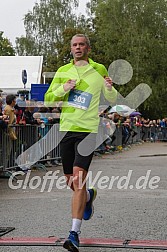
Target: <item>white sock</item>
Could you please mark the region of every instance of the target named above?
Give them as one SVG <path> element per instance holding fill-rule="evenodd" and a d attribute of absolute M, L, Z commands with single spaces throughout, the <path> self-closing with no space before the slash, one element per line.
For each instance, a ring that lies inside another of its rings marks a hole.
<path fill-rule="evenodd" d="M 78 233 L 79 232 L 80 232 L 82 220 L 73 218 L 72 221 L 72 227 L 71 231 L 74 231 Z"/>
<path fill-rule="evenodd" d="M 90 194 L 88 190 L 86 190 L 87 194 L 87 203 L 90 199 Z"/>

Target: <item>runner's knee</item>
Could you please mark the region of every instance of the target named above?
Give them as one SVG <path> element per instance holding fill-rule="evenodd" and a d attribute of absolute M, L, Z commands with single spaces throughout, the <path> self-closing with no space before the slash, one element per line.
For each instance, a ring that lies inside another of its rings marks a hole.
<path fill-rule="evenodd" d="M 74 171 L 73 177 L 73 181 L 74 189 L 82 189 L 85 185 L 85 183 L 83 183 L 85 179 L 87 172 L 83 170 L 78 170 Z"/>
<path fill-rule="evenodd" d="M 66 180 L 66 184 L 73 190 L 74 190 L 73 183 L 73 174 L 65 174 Z"/>

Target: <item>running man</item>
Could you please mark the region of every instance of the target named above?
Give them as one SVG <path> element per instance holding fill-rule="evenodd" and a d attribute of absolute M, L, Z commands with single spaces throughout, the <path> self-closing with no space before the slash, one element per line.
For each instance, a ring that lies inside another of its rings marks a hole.
<path fill-rule="evenodd" d="M 75 252 L 79 252 L 79 235 L 81 227 L 82 219 L 89 220 L 93 214 L 93 203 L 97 193 L 95 188 L 86 189 L 86 183 L 81 184 L 86 178 L 93 155 L 93 151 L 95 150 L 96 134 L 98 132 L 99 120 L 98 112 L 101 92 L 109 102 L 115 102 L 118 93 L 112 85 L 112 81 L 106 69 L 103 64 L 98 64 L 88 57 L 88 55 L 91 49 L 89 38 L 83 34 L 76 34 L 71 41 L 71 51 L 73 58 L 70 63 L 63 66 L 58 69 L 54 77 L 50 86 L 45 95 L 45 100 L 46 104 L 57 101 L 63 101 L 60 122 L 60 132 L 66 133 L 60 144 L 60 149 L 62 160 L 63 170 L 67 180 L 67 183 L 73 191 L 72 206 L 72 227 L 69 236 L 65 241 L 63 247 L 69 251 Z"/>

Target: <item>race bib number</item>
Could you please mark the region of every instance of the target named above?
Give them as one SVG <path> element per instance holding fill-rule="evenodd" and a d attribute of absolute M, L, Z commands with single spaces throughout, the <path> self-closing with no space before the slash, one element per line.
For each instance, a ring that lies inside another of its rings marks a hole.
<path fill-rule="evenodd" d="M 85 110 L 87 110 L 88 109 L 92 98 L 92 94 L 78 90 L 71 90 L 69 94 L 68 103 L 70 105 L 74 107 L 79 108 Z"/>

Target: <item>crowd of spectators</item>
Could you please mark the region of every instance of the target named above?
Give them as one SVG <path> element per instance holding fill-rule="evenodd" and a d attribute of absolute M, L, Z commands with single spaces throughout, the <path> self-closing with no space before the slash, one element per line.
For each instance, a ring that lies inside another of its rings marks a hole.
<path fill-rule="evenodd" d="M 57 103 L 55 107 L 48 108 L 43 105 L 41 106 L 32 100 L 24 101 L 23 97 L 17 97 L 13 95 L 7 95 L 5 101 L 0 97 L 0 133 L 2 136 L 2 131 L 9 129 L 8 125 L 38 125 L 38 139 L 43 138 L 49 130 L 48 125 L 59 123 L 61 110 L 61 104 Z M 167 118 L 152 120 L 143 118 L 141 114 L 134 116 L 124 116 L 119 114 L 115 112 L 110 113 L 107 110 L 99 112 L 100 120 L 100 126 L 103 130 L 105 136 L 107 135 L 107 139 L 105 138 L 104 143 L 100 145 L 98 149 L 101 152 L 111 151 L 114 147 L 114 142 L 116 139 L 116 135 L 112 131 L 112 126 L 114 123 L 116 127 L 121 127 L 122 133 L 122 140 L 121 144 L 123 147 L 129 144 L 129 139 L 133 139 L 137 134 L 137 128 L 140 127 L 140 132 L 141 140 L 145 141 L 148 137 L 152 141 L 156 141 L 160 134 L 162 139 L 167 139 Z M 14 133 L 14 126 L 12 130 Z M 10 134 L 10 130 L 8 133 Z M 17 140 L 17 133 L 16 138 Z"/>
<path fill-rule="evenodd" d="M 43 107 L 37 106 L 35 105 L 35 101 L 31 100 L 26 101 L 21 103 L 22 99 L 18 98 L 14 95 L 8 95 L 7 94 L 5 102 L 0 96 L 0 125 L 1 129 L 6 128 L 8 124 L 23 125 L 29 124 L 32 125 L 50 124 L 56 123 L 60 122 L 59 121 L 61 109 L 57 104 L 55 107 L 49 108 L 42 106 Z M 46 118 L 42 117 L 46 114 Z M 49 118 L 47 114 L 51 115 Z M 34 102 L 34 107 L 33 105 Z"/>
<path fill-rule="evenodd" d="M 148 140 L 154 142 L 159 139 L 162 140 L 167 140 L 167 118 L 159 119 L 155 120 L 146 119 L 139 113 L 137 113 L 139 114 L 134 116 L 132 112 L 132 115 L 124 116 L 120 114 L 116 113 L 109 113 L 107 110 L 105 111 L 100 112 L 101 121 L 101 125 L 106 131 L 107 136 L 108 134 L 107 140 L 105 140 L 99 149 L 101 153 L 115 149 L 114 144 L 113 144 L 116 138 L 116 135 L 113 135 L 111 124 L 112 126 L 113 122 L 118 128 L 121 127 L 122 131 L 122 140 L 121 145 L 124 147 L 133 142 L 133 138 L 140 132 L 140 137 L 142 141 L 146 141 Z M 139 128 L 140 130 L 137 129 Z M 111 132 L 112 134 L 109 133 Z"/>
<path fill-rule="evenodd" d="M 44 128 L 45 125 L 50 124 L 59 123 L 59 121 L 61 110 L 61 106 L 58 102 L 55 107 L 48 108 L 43 106 L 41 107 L 36 105 L 35 101 L 29 100 L 24 103 L 19 102 L 24 98 L 18 98 L 13 95 L 7 95 L 6 102 L 0 97 L 0 129 L 6 129 L 8 124 L 25 125 L 27 124 L 32 125 L 40 125 Z M 135 126 L 141 127 L 142 139 L 144 139 L 145 133 L 143 129 L 146 128 L 159 128 L 165 135 L 165 130 L 167 127 L 167 118 L 152 120 L 143 118 L 142 115 L 131 116 L 123 116 L 116 113 L 111 113 L 102 111 L 98 114 L 101 118 L 101 126 L 104 128 L 110 128 L 109 124 L 114 123 L 117 127 L 122 126 L 122 143 L 123 145 L 127 143 L 130 136 L 134 137 L 137 133 L 135 131 Z M 154 138 L 154 133 L 152 130 L 152 135 Z M 115 140 L 112 138 L 113 142 Z M 25 106 L 21 105 L 24 104 Z"/>
<path fill-rule="evenodd" d="M 7 141 L 7 148 L 8 153 L 6 153 L 7 158 L 7 162 L 6 166 L 13 164 L 14 157 L 13 156 L 27 149 L 38 140 L 44 137 L 49 130 L 49 125 L 52 124 L 59 123 L 60 113 L 60 108 L 57 106 L 49 108 L 42 106 L 37 106 L 35 101 L 31 100 L 24 101 L 24 99 L 11 94 L 12 95 L 7 95 L 5 100 L 0 96 L 0 152 L 2 149 L 1 143 Z M 52 160 L 53 164 L 58 164 L 61 162 L 53 158 L 53 153 L 51 153 Z M 41 163 L 46 164 L 46 161 L 41 161 Z M 17 148 L 18 153 L 14 153 Z M 8 140 L 7 140 L 6 136 L 8 136 Z M 16 143 L 17 138 L 19 140 Z M 2 137 L 4 138 L 2 142 Z M 48 157 L 43 157 L 44 159 Z"/>

